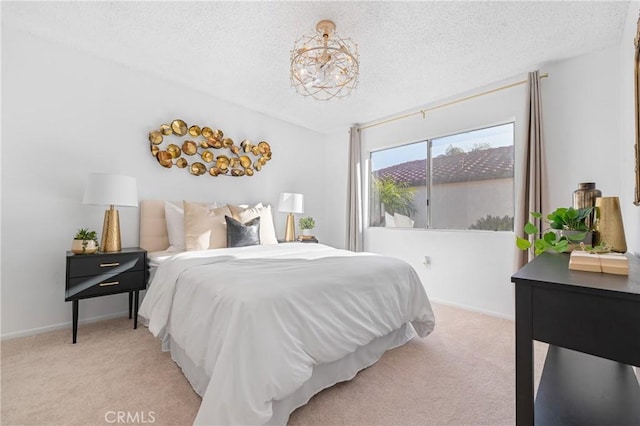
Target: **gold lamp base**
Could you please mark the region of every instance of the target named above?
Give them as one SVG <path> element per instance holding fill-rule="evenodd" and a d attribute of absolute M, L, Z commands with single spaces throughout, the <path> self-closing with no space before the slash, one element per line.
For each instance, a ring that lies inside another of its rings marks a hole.
<path fill-rule="evenodd" d="M 110 208 L 105 211 L 102 236 L 100 248 L 100 251 L 105 252 L 116 252 L 121 251 L 121 244 L 119 220 L 119 214 L 112 204 Z"/>
<path fill-rule="evenodd" d="M 286 223 L 285 234 L 285 238 L 283 239 L 287 242 L 291 242 L 295 240 L 295 231 L 294 216 L 292 213 L 288 213 Z"/>

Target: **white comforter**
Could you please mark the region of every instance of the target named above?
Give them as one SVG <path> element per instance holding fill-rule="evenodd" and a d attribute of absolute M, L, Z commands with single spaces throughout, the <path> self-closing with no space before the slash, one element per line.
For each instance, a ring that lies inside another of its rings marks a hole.
<path fill-rule="evenodd" d="M 415 271 L 407 263 L 391 258 L 334 249 L 320 244 L 298 244 L 292 243 L 183 253 L 175 255 L 161 263 L 140 308 L 140 313 L 154 335 L 168 342 L 169 337 L 183 349 L 193 363 L 204 370 L 210 379 L 195 424 L 265 424 L 272 417 L 272 401 L 282 399 L 294 392 L 309 378 L 315 365 L 334 361 L 410 322 L 422 338 L 434 329 L 434 316 L 424 289 Z"/>

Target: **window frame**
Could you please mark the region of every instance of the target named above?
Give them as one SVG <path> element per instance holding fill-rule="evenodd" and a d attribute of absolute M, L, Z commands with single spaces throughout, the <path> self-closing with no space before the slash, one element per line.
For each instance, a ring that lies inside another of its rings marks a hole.
<path fill-rule="evenodd" d="M 432 152 L 434 139 L 435 140 L 496 127 L 512 124 L 512 133 L 511 138 L 514 151 L 513 165 L 514 163 L 512 195 L 515 209 L 516 195 L 515 191 L 516 169 L 516 151 L 517 147 L 516 142 L 516 119 L 513 117 L 492 124 L 482 125 L 464 130 L 447 133 L 438 136 L 415 140 L 411 142 L 406 142 L 394 145 L 386 146 L 368 151 L 368 175 L 366 180 L 367 186 L 367 208 L 365 209 L 367 216 L 367 228 L 380 228 L 398 230 L 441 231 L 465 232 L 514 232 L 514 230 L 508 231 L 500 231 L 476 229 L 442 228 L 434 228 L 432 222 L 432 183 L 433 179 L 432 172 L 433 168 L 432 165 L 433 157 Z M 427 154 L 426 159 L 428 166 L 428 172 L 426 178 L 425 191 L 427 192 L 426 203 L 426 226 L 417 228 L 405 227 L 385 227 L 377 225 L 372 225 L 372 220 L 371 191 L 374 186 L 373 182 L 372 155 L 379 152 L 407 146 L 420 143 L 426 143 L 427 147 Z"/>

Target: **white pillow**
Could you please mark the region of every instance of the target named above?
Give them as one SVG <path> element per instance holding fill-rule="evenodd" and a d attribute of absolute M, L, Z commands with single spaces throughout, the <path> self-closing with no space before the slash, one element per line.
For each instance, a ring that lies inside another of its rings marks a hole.
<path fill-rule="evenodd" d="M 202 250 L 227 247 L 226 226 L 225 215 L 230 217 L 231 213 L 227 206 L 211 209 L 196 203 L 192 203 L 184 201 L 184 211 L 185 243 L 187 251 Z"/>
<path fill-rule="evenodd" d="M 170 246 L 178 250 L 185 250 L 186 246 L 185 241 L 184 208 L 168 201 L 165 201 L 165 214 L 169 243 Z M 217 208 L 216 202 L 208 204 L 202 203 L 201 204 L 209 209 Z"/>
<path fill-rule="evenodd" d="M 385 227 L 395 227 L 395 221 L 394 216 L 390 215 L 390 214 L 386 212 L 384 213 L 385 221 Z"/>
<path fill-rule="evenodd" d="M 170 246 L 178 249 L 185 250 L 184 224 L 184 212 L 183 208 L 177 206 L 165 200 L 165 214 L 169 243 Z"/>
<path fill-rule="evenodd" d="M 256 217 L 260 216 L 260 227 L 259 232 L 261 245 L 265 245 L 278 244 L 270 205 L 264 206 L 260 203 L 252 207 L 245 207 L 233 205 L 227 205 L 232 214 L 233 218 L 243 223 L 245 223 Z"/>
<path fill-rule="evenodd" d="M 413 228 L 414 224 L 414 220 L 413 220 L 409 217 L 398 213 L 394 213 L 394 219 L 395 225 L 396 227 L 400 227 Z"/>

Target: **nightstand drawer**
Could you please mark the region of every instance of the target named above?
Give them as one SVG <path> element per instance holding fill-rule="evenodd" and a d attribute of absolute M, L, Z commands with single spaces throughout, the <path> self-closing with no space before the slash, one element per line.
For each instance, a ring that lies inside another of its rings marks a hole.
<path fill-rule="evenodd" d="M 67 258 L 70 263 L 69 271 L 69 278 L 107 274 L 114 274 L 123 273 L 129 271 L 142 271 L 145 267 L 145 253 L 122 253 L 103 255 L 78 255 Z"/>
<path fill-rule="evenodd" d="M 126 272 L 118 274 L 111 274 L 107 273 L 95 276 L 71 278 L 68 282 L 68 287 L 66 293 L 66 301 L 98 296 L 145 289 L 145 282 L 144 271 L 140 271 Z"/>

